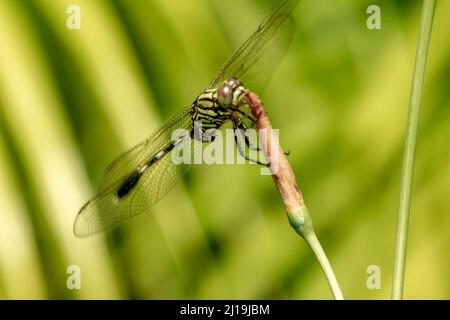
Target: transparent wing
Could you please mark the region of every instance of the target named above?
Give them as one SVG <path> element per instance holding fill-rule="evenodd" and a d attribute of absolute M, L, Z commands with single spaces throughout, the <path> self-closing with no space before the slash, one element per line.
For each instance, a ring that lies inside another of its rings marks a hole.
<path fill-rule="evenodd" d="M 150 137 L 115 159 L 105 170 L 104 175 L 99 184 L 98 191 L 99 195 L 101 193 L 111 185 L 118 182 L 122 182 L 126 177 L 140 166 L 145 163 L 155 154 L 171 141 L 171 135 L 174 130 L 179 128 L 183 129 L 188 128 L 191 124 L 190 113 L 193 107 L 189 106 L 171 117 L 169 120 Z"/>
<path fill-rule="evenodd" d="M 295 24 L 290 14 L 297 5 L 300 0 L 279 0 L 272 8 L 270 15 L 262 22 L 258 28 L 242 46 L 234 52 L 221 68 L 209 86 L 211 88 L 218 86 L 222 82 L 230 77 L 237 77 L 241 79 L 245 86 L 255 92 L 262 93 L 270 79 L 271 76 L 278 66 L 285 54 L 292 39 L 295 29 Z"/>
<path fill-rule="evenodd" d="M 177 164 L 173 162 L 170 151 L 143 172 L 135 186 L 123 197 L 118 197 L 118 191 L 126 180 L 136 172 L 137 168 L 151 159 L 161 150 L 172 142 L 172 132 L 177 129 L 184 129 L 189 131 L 191 129 L 190 108 L 187 108 L 173 117 L 151 137 L 119 157 L 110 165 L 106 171 L 97 195 L 83 206 L 76 217 L 74 225 L 74 234 L 79 237 L 86 237 L 113 227 L 122 221 L 145 211 L 165 196 L 175 185 L 177 181 L 187 168 L 185 164 Z M 185 147 L 187 143 L 192 143 L 192 139 L 187 137 L 171 151 L 179 153 L 179 148 Z"/>

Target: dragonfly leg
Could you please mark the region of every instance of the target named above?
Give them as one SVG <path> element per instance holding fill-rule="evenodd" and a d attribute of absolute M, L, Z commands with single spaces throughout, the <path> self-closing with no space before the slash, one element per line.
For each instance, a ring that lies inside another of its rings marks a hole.
<path fill-rule="evenodd" d="M 234 136 L 237 148 L 240 155 L 245 159 L 251 162 L 252 162 L 265 166 L 270 166 L 270 163 L 263 163 L 256 159 L 253 159 L 246 155 L 244 150 L 242 147 L 240 140 L 238 136 L 238 132 L 241 136 L 246 137 L 245 132 L 244 130 L 239 128 L 237 123 L 236 122 L 236 118 L 232 118 L 234 119 L 232 120 L 235 133 Z"/>
<path fill-rule="evenodd" d="M 248 138 L 247 134 L 244 135 L 246 136 L 244 136 L 246 144 L 250 150 L 258 151 L 262 151 L 260 147 L 256 147 L 251 144 Z M 244 130 L 244 132 L 247 132 L 248 129 L 244 122 L 241 119 L 237 118 L 238 124 L 238 126 L 239 128 Z M 288 156 L 290 155 L 290 151 L 288 150 L 287 152 L 283 152 L 284 154 L 284 155 Z"/>
<path fill-rule="evenodd" d="M 233 110 L 233 111 L 238 112 L 238 113 L 246 118 L 251 121 L 252 125 L 256 121 L 254 117 L 250 114 L 239 109 L 240 108 L 235 107 L 231 107 L 229 108 Z"/>
<path fill-rule="evenodd" d="M 241 134 L 244 138 L 246 144 L 249 149 L 255 151 L 261 151 L 261 148 L 259 147 L 255 147 L 250 141 L 247 134 L 248 128 L 241 119 L 237 117 L 236 120 L 238 129 L 240 129 L 242 130 Z"/>

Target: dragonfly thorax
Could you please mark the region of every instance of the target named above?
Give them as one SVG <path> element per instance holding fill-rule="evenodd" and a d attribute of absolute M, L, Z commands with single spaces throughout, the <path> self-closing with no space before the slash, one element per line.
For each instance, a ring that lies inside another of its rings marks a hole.
<path fill-rule="evenodd" d="M 234 112 L 242 106 L 245 95 L 245 89 L 238 78 L 230 78 L 223 82 L 219 87 L 207 89 L 200 94 L 193 104 L 193 110 L 192 119 L 195 125 L 195 131 L 199 131 L 200 135 L 195 137 L 198 139 L 207 140 L 207 138 L 200 138 L 200 136 L 205 137 L 204 135 L 208 129 L 218 129 L 225 121 L 230 120 Z"/>

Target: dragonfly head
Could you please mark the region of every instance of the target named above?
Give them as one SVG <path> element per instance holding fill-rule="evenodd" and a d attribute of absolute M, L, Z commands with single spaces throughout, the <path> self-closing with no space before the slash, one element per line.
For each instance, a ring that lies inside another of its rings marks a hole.
<path fill-rule="evenodd" d="M 242 88 L 242 84 L 241 82 L 238 78 L 232 77 L 223 82 L 223 84 L 219 87 L 217 96 L 218 102 L 223 108 L 227 108 L 234 103 L 235 94 L 239 89 L 239 92 Z"/>

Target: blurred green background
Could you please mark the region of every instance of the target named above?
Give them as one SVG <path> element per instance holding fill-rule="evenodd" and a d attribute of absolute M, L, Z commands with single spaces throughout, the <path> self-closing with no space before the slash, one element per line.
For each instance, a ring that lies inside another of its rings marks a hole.
<path fill-rule="evenodd" d="M 75 238 L 71 229 L 77 211 L 93 195 L 105 167 L 117 155 L 150 135 L 168 116 L 191 103 L 201 89 L 205 88 L 227 56 L 245 40 L 269 11 L 273 1 L 249 0 L 98 0 L 92 1 L 0 0 L 0 299 L 93 298 L 332 299 L 332 295 L 317 263 L 305 243 L 290 229 L 280 198 L 270 178 L 259 174 L 258 166 L 195 166 L 170 194 L 150 210 L 109 232 L 85 239 Z M 298 29 L 289 51 L 262 97 L 286 150 L 313 218 L 318 235 L 332 263 L 346 298 L 357 299 L 386 299 L 390 297 L 399 184 L 405 125 L 422 1 L 303 1 L 293 13 Z M 405 298 L 450 299 L 450 89 L 449 0 L 437 4 L 426 78 L 418 144 L 408 249 Z M 381 6 L 382 30 L 367 30 L 365 9 L 372 3 Z M 81 30 L 66 29 L 67 8 L 71 3 L 81 7 Z M 66 289 L 67 266 L 78 265 L 81 269 L 81 290 Z M 368 290 L 366 268 L 377 264 L 381 270 L 381 290 Z"/>

